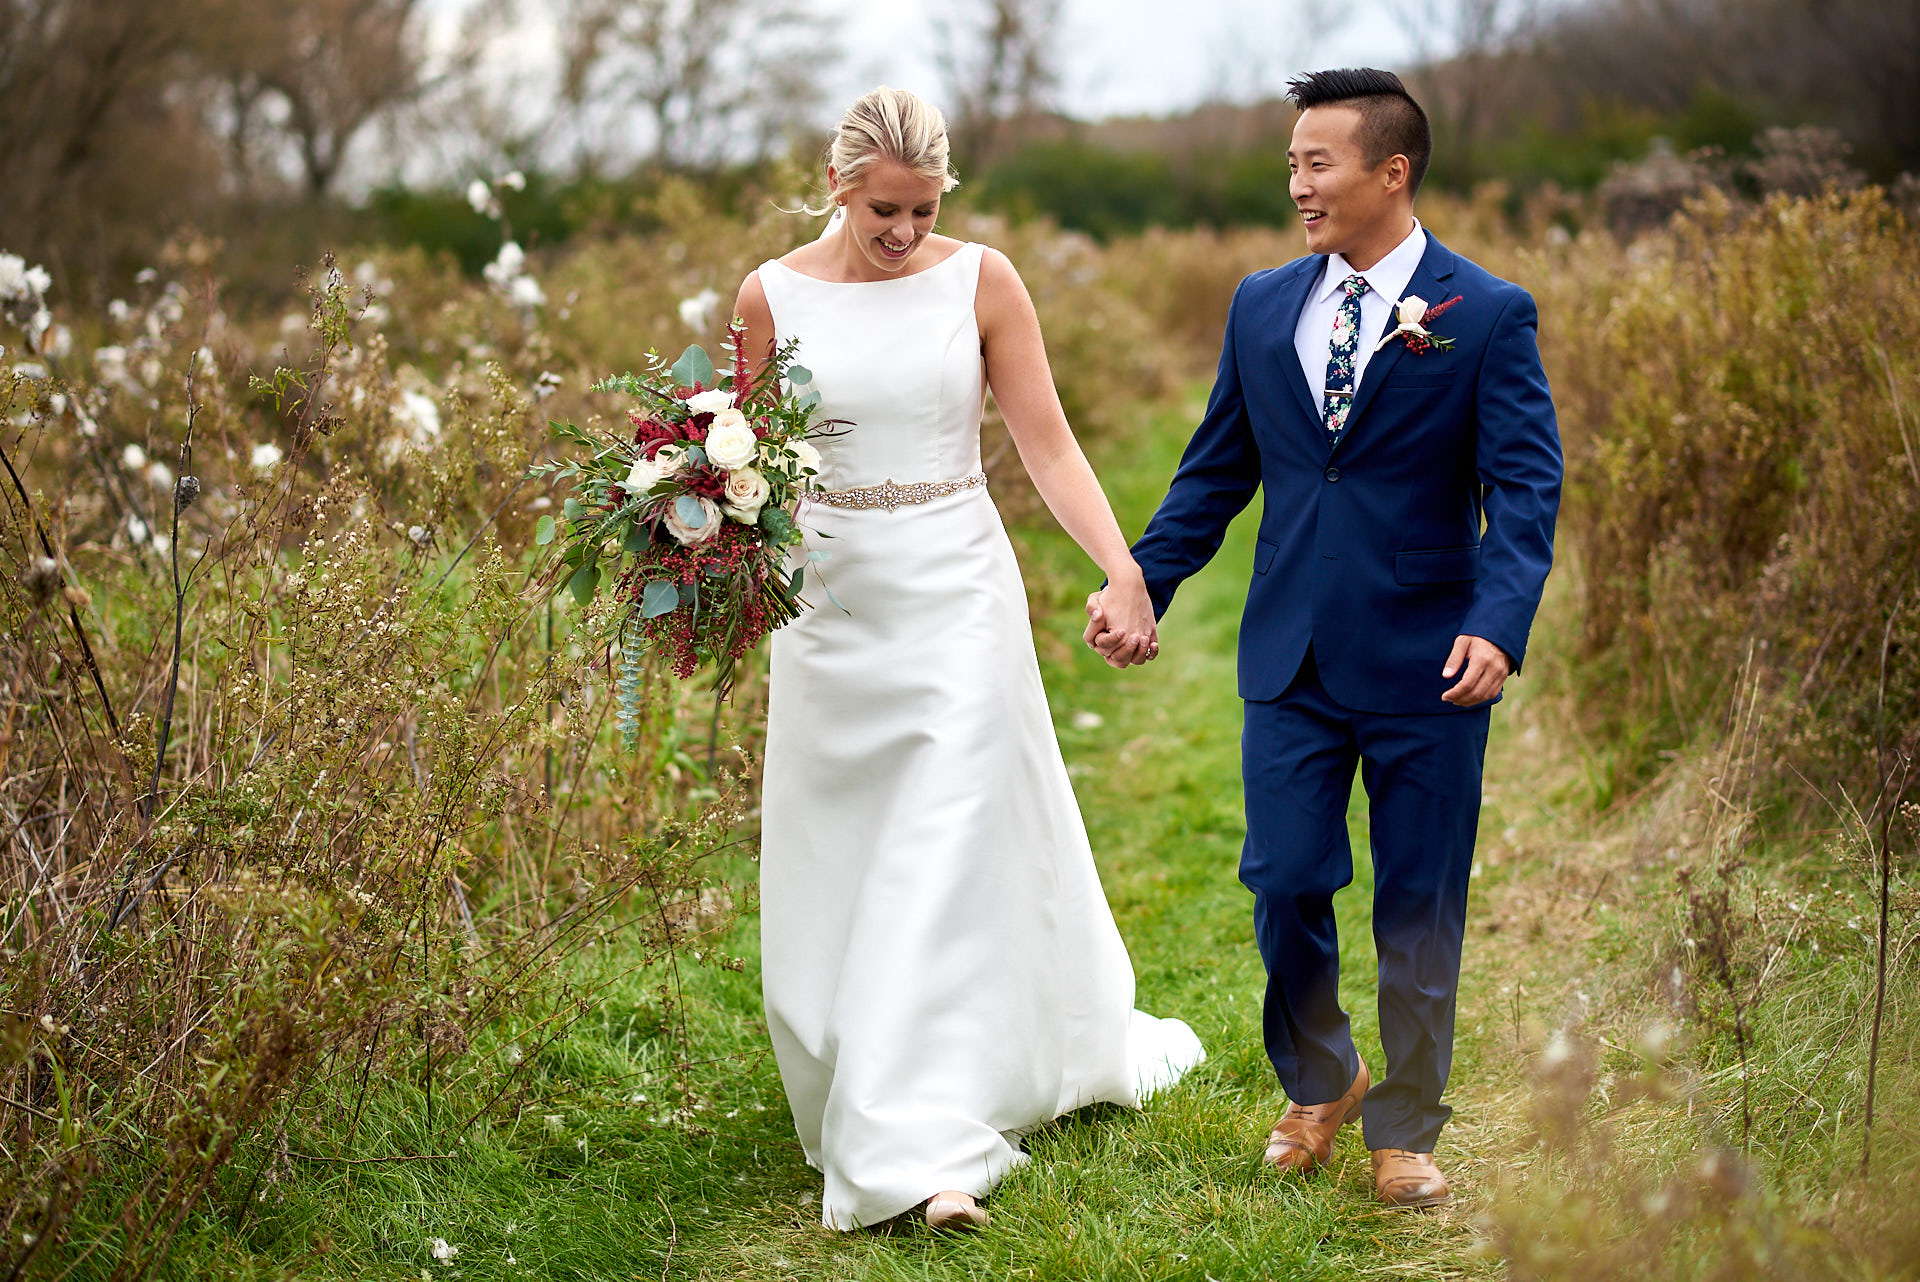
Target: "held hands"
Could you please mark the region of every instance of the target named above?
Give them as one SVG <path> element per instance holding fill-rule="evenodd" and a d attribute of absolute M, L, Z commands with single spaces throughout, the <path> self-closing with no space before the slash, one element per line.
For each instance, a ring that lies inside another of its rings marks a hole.
<path fill-rule="evenodd" d="M 1505 681 L 1512 671 L 1512 663 L 1506 652 L 1493 642 L 1477 636 L 1463 635 L 1457 637 L 1442 673 L 1443 678 L 1452 678 L 1459 672 L 1460 680 L 1442 695 L 1443 700 L 1460 707 L 1472 707 L 1492 699 L 1500 693 Z"/>
<path fill-rule="evenodd" d="M 1090 595 L 1087 601 L 1088 624 L 1082 639 L 1113 667 L 1123 668 L 1149 662 L 1158 655 L 1157 627 L 1152 602 L 1141 579 L 1136 576 L 1128 582 L 1110 582 L 1107 587 Z"/>

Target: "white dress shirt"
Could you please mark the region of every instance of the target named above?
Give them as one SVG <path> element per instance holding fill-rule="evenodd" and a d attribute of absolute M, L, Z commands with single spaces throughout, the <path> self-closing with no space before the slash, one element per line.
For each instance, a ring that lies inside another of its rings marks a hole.
<path fill-rule="evenodd" d="M 1316 407 L 1323 406 L 1332 331 L 1342 297 L 1342 284 L 1350 275 L 1362 275 L 1370 287 L 1361 297 L 1360 340 L 1355 360 L 1354 389 L 1358 387 L 1391 314 L 1406 291 L 1426 249 L 1427 237 L 1417 218 L 1409 235 L 1370 269 L 1358 273 L 1340 254 L 1330 255 L 1300 315 L 1295 334 L 1296 351 Z"/>

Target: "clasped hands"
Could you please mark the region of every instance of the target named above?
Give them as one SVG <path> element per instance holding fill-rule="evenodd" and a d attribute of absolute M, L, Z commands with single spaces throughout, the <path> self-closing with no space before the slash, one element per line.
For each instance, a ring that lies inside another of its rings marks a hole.
<path fill-rule="evenodd" d="M 1110 585 L 1090 595 L 1086 605 L 1089 621 L 1082 639 L 1112 667 L 1123 668 L 1148 662 L 1158 656 L 1157 626 L 1144 585 Z M 1457 637 L 1441 674 L 1444 679 L 1460 678 L 1441 698 L 1458 707 L 1473 707 L 1499 695 L 1514 665 L 1505 650 L 1486 638 L 1464 634 Z"/>
<path fill-rule="evenodd" d="M 1157 624 L 1151 599 L 1142 580 L 1137 578 L 1123 583 L 1110 582 L 1087 599 L 1088 624 L 1082 639 L 1113 668 L 1126 668 L 1151 661 L 1158 656 Z"/>

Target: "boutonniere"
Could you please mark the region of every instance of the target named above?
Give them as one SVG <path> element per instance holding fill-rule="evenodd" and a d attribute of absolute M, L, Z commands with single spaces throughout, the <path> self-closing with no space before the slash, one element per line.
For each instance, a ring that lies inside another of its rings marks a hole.
<path fill-rule="evenodd" d="M 1426 322 L 1436 318 L 1463 298 L 1458 295 L 1432 307 L 1417 296 L 1410 295 L 1399 302 L 1396 309 L 1398 325 L 1380 340 L 1374 351 L 1378 352 L 1396 338 L 1403 338 L 1409 351 L 1417 355 L 1433 348 L 1445 350 L 1454 346 L 1455 340 L 1450 337 L 1434 334 L 1425 327 Z"/>

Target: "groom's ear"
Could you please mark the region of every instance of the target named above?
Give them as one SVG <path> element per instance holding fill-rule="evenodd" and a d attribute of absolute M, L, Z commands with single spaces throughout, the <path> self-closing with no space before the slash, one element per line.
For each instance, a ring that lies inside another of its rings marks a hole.
<path fill-rule="evenodd" d="M 1407 192 L 1410 196 L 1411 163 L 1408 157 L 1403 154 L 1395 153 L 1386 160 L 1383 167 L 1383 177 L 1386 190 L 1391 193 Z"/>

